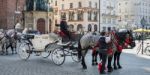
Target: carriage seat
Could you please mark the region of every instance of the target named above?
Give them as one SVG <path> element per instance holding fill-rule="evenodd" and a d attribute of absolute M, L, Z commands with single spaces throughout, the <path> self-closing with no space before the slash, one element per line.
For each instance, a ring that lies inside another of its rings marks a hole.
<path fill-rule="evenodd" d="M 30 35 L 28 34 L 23 37 L 26 39 L 34 39 L 34 35 Z"/>

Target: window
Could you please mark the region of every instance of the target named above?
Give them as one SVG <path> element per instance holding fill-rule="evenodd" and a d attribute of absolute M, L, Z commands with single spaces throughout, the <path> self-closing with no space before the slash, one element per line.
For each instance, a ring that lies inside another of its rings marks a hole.
<path fill-rule="evenodd" d="M 93 2 L 89 1 L 89 7 L 92 7 L 92 3 Z"/>
<path fill-rule="evenodd" d="M 92 25 L 90 23 L 88 26 L 88 31 L 92 31 Z"/>
<path fill-rule="evenodd" d="M 70 8 L 73 8 L 73 3 L 70 3 Z"/>
<path fill-rule="evenodd" d="M 62 4 L 62 11 L 64 8 L 64 4 Z"/>
<path fill-rule="evenodd" d="M 97 25 L 94 25 L 94 31 L 97 31 Z"/>
<path fill-rule="evenodd" d="M 55 6 L 57 6 L 57 1 L 55 1 Z"/>
<path fill-rule="evenodd" d="M 111 23 L 111 18 L 108 18 L 108 22 L 106 23 Z"/>
<path fill-rule="evenodd" d="M 97 8 L 97 3 L 95 3 L 95 8 Z"/>
<path fill-rule="evenodd" d="M 97 14 L 99 13 L 95 12 L 94 13 L 94 21 L 98 21 L 97 20 L 98 15 Z"/>
<path fill-rule="evenodd" d="M 104 16 L 103 19 L 102 18 L 104 25 L 106 22 L 106 18 Z"/>
<path fill-rule="evenodd" d="M 129 4 L 127 3 L 129 2 L 125 2 L 125 5 Z"/>
<path fill-rule="evenodd" d="M 116 23 L 116 19 L 112 19 L 114 25 Z"/>
<path fill-rule="evenodd" d="M 119 13 L 121 13 L 121 9 L 119 9 Z"/>
<path fill-rule="evenodd" d="M 84 28 L 83 27 L 81 24 L 78 24 L 77 29 L 78 32 L 80 30 Z"/>
<path fill-rule="evenodd" d="M 119 3 L 119 6 L 121 6 L 121 3 Z"/>
<path fill-rule="evenodd" d="M 103 27 L 103 31 L 106 31 L 106 27 Z"/>
<path fill-rule="evenodd" d="M 88 11 L 88 21 L 91 21 L 92 19 L 92 12 L 90 11 Z"/>
<path fill-rule="evenodd" d="M 82 21 L 83 19 L 83 11 L 78 11 L 77 15 L 77 19 L 78 21 Z"/>
<path fill-rule="evenodd" d="M 80 8 L 82 7 L 82 3 L 80 1 L 78 4 L 79 9 Z"/>
<path fill-rule="evenodd" d="M 65 19 L 64 18 L 66 19 L 66 13 L 65 12 L 61 12 L 61 19 Z"/>
<path fill-rule="evenodd" d="M 74 19 L 74 12 L 69 12 L 69 21 L 73 21 Z"/>
<path fill-rule="evenodd" d="M 111 27 L 108 27 L 107 30 L 110 30 L 108 29 L 112 30 Z"/>

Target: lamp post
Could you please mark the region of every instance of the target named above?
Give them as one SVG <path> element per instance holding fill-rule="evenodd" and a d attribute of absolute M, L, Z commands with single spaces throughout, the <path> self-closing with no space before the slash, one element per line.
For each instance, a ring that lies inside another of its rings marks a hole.
<path fill-rule="evenodd" d="M 48 30 L 48 34 L 50 31 L 50 27 L 49 24 L 50 26 L 49 19 L 49 13 L 50 9 L 49 11 L 50 4 L 49 0 L 47 0 L 47 20 Z"/>
<path fill-rule="evenodd" d="M 144 46 L 143 48 L 144 44 L 144 36 L 143 31 L 144 33 L 144 27 L 146 24 L 146 19 L 145 21 L 144 16 L 141 20 L 142 30 L 142 53 L 143 55 L 143 50 Z"/>
<path fill-rule="evenodd" d="M 100 7 L 101 3 L 101 0 L 99 0 L 99 32 L 100 32 L 101 20 L 100 16 L 101 18 L 101 12 L 100 14 L 101 10 L 101 5 Z"/>

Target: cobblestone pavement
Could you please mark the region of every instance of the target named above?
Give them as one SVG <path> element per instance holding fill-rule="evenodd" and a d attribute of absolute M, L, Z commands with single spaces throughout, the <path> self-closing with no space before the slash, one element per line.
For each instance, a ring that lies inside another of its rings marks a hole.
<path fill-rule="evenodd" d="M 72 57 L 67 57 L 65 63 L 61 66 L 57 66 L 51 62 L 50 58 L 46 59 L 39 56 L 35 56 L 33 53 L 30 57 L 29 60 L 25 61 L 21 60 L 18 55 L 12 55 L 4 56 L 0 56 L 0 75 L 99 75 L 99 73 L 97 67 L 98 66 L 91 66 L 91 52 L 89 51 L 86 57 L 86 62 L 88 66 L 88 68 L 87 70 L 83 70 L 81 67 L 80 63 L 73 62 L 71 58 Z M 108 73 L 105 75 L 150 75 L 150 59 L 137 56 L 137 55 L 131 53 L 129 52 L 133 50 L 124 50 L 124 54 L 123 52 L 121 58 L 121 63 L 123 67 L 122 69 L 116 70 L 115 69 L 112 73 Z"/>

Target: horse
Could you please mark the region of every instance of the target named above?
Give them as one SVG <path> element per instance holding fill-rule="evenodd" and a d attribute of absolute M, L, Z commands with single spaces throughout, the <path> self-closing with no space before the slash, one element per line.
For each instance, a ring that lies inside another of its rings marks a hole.
<path fill-rule="evenodd" d="M 16 29 L 9 29 L 11 30 L 6 30 L 2 33 L 3 37 L 1 40 L 2 42 L 1 41 L 2 47 L 2 54 L 6 53 L 4 54 L 8 55 L 8 49 L 10 46 L 12 53 L 12 54 L 17 53 L 16 49 L 17 39 L 17 34 L 15 30 Z"/>
<path fill-rule="evenodd" d="M 112 33 L 112 38 L 111 36 L 112 40 L 111 46 L 113 46 L 110 48 L 114 48 L 112 50 L 112 54 L 108 56 L 108 62 L 107 69 L 108 67 L 108 72 L 112 72 L 113 70 L 112 66 L 111 65 L 113 55 L 114 57 L 114 62 L 113 66 L 114 64 L 114 69 L 117 69 L 117 65 L 119 70 L 120 69 L 123 67 L 120 65 L 120 56 L 122 52 L 122 51 L 119 50 L 120 46 L 125 46 L 126 38 L 127 40 L 127 35 L 131 36 L 130 37 L 130 42 L 127 44 L 131 46 L 131 48 L 135 47 L 136 46 L 132 43 L 135 43 L 133 39 L 132 32 L 128 31 L 120 31 L 122 32 L 118 32 Z M 95 54 L 92 54 L 92 64 L 93 66 L 95 62 L 97 66 L 97 54 L 99 53 L 95 52 L 92 52 Z M 119 42 L 117 44 L 114 42 Z"/>
<path fill-rule="evenodd" d="M 99 35 L 96 35 L 91 32 L 90 32 L 86 34 L 81 37 L 78 43 L 78 50 L 77 48 L 78 52 L 78 59 L 81 60 L 81 64 L 83 68 L 83 69 L 87 69 L 87 66 L 85 62 L 85 58 L 86 54 L 88 51 L 88 49 L 90 49 L 97 44 L 98 41 L 100 37 Z"/>
<path fill-rule="evenodd" d="M 128 31 L 118 32 L 118 33 L 116 33 L 116 36 L 118 38 L 118 41 L 119 42 L 118 45 L 122 46 L 122 49 L 128 48 L 128 44 L 131 48 L 134 48 L 135 46 L 134 44 L 135 44 L 135 41 L 134 42 L 133 36 L 131 31 L 127 30 Z M 122 51 L 119 50 L 119 48 L 117 48 L 118 50 L 114 53 L 114 64 L 113 65 L 114 66 L 114 69 L 121 69 L 123 67 L 120 65 L 120 55 L 121 55 Z M 110 68 L 111 63 L 108 64 Z M 109 59 L 112 60 L 112 58 L 107 58 Z M 117 67 L 117 66 L 119 66 Z M 128 39 L 129 39 L 129 40 Z M 127 40 L 128 40 L 128 41 Z"/>

